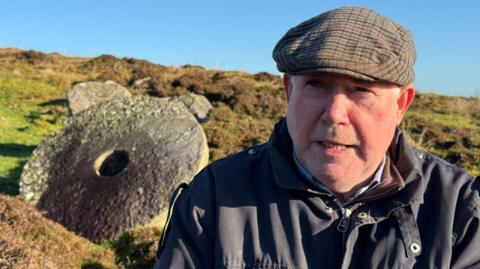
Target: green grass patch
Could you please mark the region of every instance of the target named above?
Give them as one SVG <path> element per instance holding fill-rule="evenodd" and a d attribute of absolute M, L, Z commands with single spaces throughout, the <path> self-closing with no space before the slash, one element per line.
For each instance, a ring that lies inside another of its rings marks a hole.
<path fill-rule="evenodd" d="M 443 114 L 430 112 L 425 110 L 421 112 L 419 111 L 407 111 L 407 116 L 413 116 L 424 119 L 425 121 L 429 122 L 434 125 L 441 126 L 447 126 L 453 128 L 463 128 L 480 131 L 480 126 L 475 123 L 472 118 L 466 115 L 456 114 L 455 113 Z"/>
<path fill-rule="evenodd" d="M 33 77 L 33 74 L 17 75 L 9 73 L 0 72 L 0 120 L 1 124 L 0 133 L 0 193 L 4 193 L 12 195 L 18 194 L 18 181 L 22 171 L 23 166 L 32 152 L 45 135 L 56 131 L 60 129 L 66 117 L 67 112 L 64 89 L 59 88 L 57 83 L 49 77 L 43 79 Z M 51 85 L 52 81 L 55 85 Z"/>

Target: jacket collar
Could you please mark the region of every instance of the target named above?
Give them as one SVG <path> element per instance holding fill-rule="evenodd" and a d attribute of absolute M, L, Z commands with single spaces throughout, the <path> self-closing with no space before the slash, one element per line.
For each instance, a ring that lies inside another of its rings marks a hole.
<path fill-rule="evenodd" d="M 415 201 L 422 202 L 424 188 L 420 170 L 413 148 L 409 145 L 403 132 L 398 127 L 391 144 L 387 152 L 387 163 L 382 176 L 382 185 L 358 199 L 365 201 L 379 199 L 388 196 L 394 196 L 398 206 L 405 205 Z M 268 148 L 274 176 L 276 182 L 281 188 L 306 191 L 312 193 L 331 195 L 330 193 L 317 191 L 306 184 L 301 178 L 298 171 L 295 167 L 293 157 L 293 144 L 286 125 L 286 120 L 282 119 L 276 124 L 268 143 Z"/>
<path fill-rule="evenodd" d="M 301 176 L 295 166 L 293 158 L 293 144 L 286 125 L 286 120 L 282 119 L 276 124 L 268 142 L 268 154 L 269 152 L 273 172 L 276 183 L 282 188 L 287 189 L 300 190 L 315 193 L 322 193 L 312 188 L 306 184 L 304 180 L 301 180 Z"/>
<path fill-rule="evenodd" d="M 392 175 L 396 175 L 402 178 L 404 182 L 404 186 L 401 191 L 395 194 L 394 197 L 399 206 L 409 204 L 413 202 L 423 203 L 423 195 L 425 188 L 420 166 L 414 148 L 410 146 L 404 133 L 398 128 L 397 129 L 391 144 L 388 150 L 388 155 L 391 160 L 391 168 L 390 170 Z"/>

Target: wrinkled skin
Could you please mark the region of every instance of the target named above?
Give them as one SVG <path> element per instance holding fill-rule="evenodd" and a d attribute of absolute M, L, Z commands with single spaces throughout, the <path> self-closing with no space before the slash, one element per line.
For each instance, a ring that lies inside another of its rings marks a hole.
<path fill-rule="evenodd" d="M 348 76 L 325 73 L 318 73 L 311 75 L 296 76 L 284 75 L 284 83 L 288 101 L 287 124 L 289 132 L 293 142 L 296 155 L 305 168 L 320 181 L 336 193 L 346 197 L 350 196 L 365 184 L 374 173 L 383 159 L 392 140 L 396 128 L 400 123 L 406 111 L 414 97 L 415 89 L 410 85 L 400 87 L 392 83 L 363 81 Z"/>

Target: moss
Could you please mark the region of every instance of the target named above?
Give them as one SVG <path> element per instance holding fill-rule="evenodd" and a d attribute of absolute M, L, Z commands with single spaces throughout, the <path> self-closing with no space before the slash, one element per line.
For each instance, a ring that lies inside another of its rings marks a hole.
<path fill-rule="evenodd" d="M 124 233 L 115 240 L 108 243 L 115 252 L 116 256 L 116 262 L 128 269 L 151 268 L 155 261 L 158 242 L 161 232 L 155 228 L 139 228 Z"/>

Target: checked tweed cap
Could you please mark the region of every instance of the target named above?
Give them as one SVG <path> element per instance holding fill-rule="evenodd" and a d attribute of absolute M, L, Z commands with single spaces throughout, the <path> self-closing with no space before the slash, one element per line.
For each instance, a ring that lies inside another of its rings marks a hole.
<path fill-rule="evenodd" d="M 328 11 L 310 19 L 292 28 L 279 40 L 273 51 L 273 57 L 276 62 L 279 71 L 294 75 L 301 75 L 319 72 L 328 72 L 342 74 L 369 81 L 388 81 L 403 86 L 413 82 L 415 77 L 413 67 L 416 57 L 414 41 L 411 33 L 398 24 L 370 9 L 355 7 L 344 7 Z"/>

